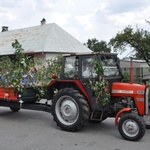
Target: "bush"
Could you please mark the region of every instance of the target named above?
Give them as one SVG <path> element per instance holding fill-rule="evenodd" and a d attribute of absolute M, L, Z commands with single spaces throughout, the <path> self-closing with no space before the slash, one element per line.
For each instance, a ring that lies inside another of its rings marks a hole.
<path fill-rule="evenodd" d="M 123 75 L 122 83 L 123 82 L 129 83 L 130 81 L 130 76 L 128 72 L 125 72 L 121 75 Z"/>

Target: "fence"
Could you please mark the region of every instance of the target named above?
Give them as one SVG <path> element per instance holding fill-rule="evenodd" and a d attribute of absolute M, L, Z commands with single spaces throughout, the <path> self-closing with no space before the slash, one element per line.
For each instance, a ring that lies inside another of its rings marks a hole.
<path fill-rule="evenodd" d="M 142 79 L 150 79 L 150 68 L 149 67 L 146 67 L 142 68 L 133 68 L 134 75 L 133 73 L 134 78 L 134 82 L 137 83 L 141 83 L 142 81 Z M 130 76 L 130 68 L 121 68 L 123 75 L 125 72 L 128 73 Z"/>

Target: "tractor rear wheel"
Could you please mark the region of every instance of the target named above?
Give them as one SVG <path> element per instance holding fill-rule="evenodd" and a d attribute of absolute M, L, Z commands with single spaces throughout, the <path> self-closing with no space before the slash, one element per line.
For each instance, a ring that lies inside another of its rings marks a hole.
<path fill-rule="evenodd" d="M 16 108 L 10 107 L 10 110 L 14 112 L 18 112 L 20 109 L 21 108 Z"/>
<path fill-rule="evenodd" d="M 118 127 L 119 131 L 123 138 L 127 139 L 125 140 L 133 141 L 137 141 L 139 140 L 144 136 L 146 128 L 143 120 L 141 117 L 133 113 L 128 113 L 126 114 L 121 116 L 120 120 L 119 121 Z"/>
<path fill-rule="evenodd" d="M 52 101 L 52 113 L 54 120 L 60 128 L 66 131 L 75 131 L 79 130 L 85 126 L 89 119 L 90 113 L 89 105 L 87 101 L 84 97 L 84 96 L 79 93 L 78 91 L 71 88 L 64 88 L 66 89 L 62 89 L 57 93 Z"/>

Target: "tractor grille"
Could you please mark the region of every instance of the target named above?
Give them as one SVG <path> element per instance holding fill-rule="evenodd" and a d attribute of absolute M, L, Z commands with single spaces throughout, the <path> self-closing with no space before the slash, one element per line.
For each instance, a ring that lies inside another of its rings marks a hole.
<path fill-rule="evenodd" d="M 145 89 L 145 113 L 146 115 L 149 114 L 149 88 L 147 86 Z"/>

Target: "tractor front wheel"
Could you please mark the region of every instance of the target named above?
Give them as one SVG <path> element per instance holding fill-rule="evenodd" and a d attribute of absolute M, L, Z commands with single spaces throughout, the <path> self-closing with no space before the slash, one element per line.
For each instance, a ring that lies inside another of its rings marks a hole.
<path fill-rule="evenodd" d="M 139 140 L 144 136 L 146 128 L 144 122 L 142 118 L 136 114 L 132 113 L 128 113 L 126 114 L 121 116 L 120 120 L 119 121 L 118 127 L 119 131 L 123 138 L 127 139 L 125 140 L 133 141 L 137 141 Z"/>
<path fill-rule="evenodd" d="M 62 89 L 57 93 L 52 101 L 52 113 L 54 120 L 60 128 L 66 131 L 76 131 L 84 127 L 86 123 L 87 123 L 89 119 L 90 111 L 88 103 L 84 96 L 79 93 L 78 91 L 71 88 L 64 88 L 66 89 Z"/>

